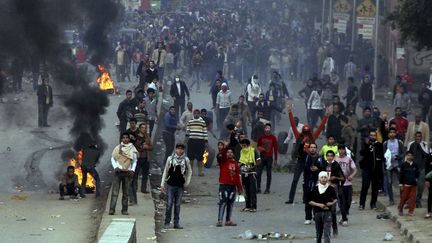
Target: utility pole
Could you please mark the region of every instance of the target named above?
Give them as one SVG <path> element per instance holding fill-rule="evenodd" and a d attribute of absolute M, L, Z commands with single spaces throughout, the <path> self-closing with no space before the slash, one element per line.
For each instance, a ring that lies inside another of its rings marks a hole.
<path fill-rule="evenodd" d="M 322 0 L 322 10 L 321 27 L 321 43 L 324 44 L 324 36 L 325 20 L 325 12 L 326 0 Z"/>
<path fill-rule="evenodd" d="M 378 73 L 378 45 L 379 21 L 379 10 L 380 12 L 379 0 L 375 0 L 376 4 L 375 23 L 375 36 L 374 34 L 375 39 L 374 58 L 374 79 L 375 79 L 373 87 L 375 87 L 373 88 L 374 100 L 375 98 L 375 89 L 377 83 Z"/>
<path fill-rule="evenodd" d="M 357 28 L 356 23 L 356 12 L 357 0 L 353 0 L 352 13 L 352 25 L 351 48 L 351 52 L 355 51 L 354 50 L 355 45 L 356 29 Z"/>
<path fill-rule="evenodd" d="M 329 32 L 329 42 L 331 42 L 333 37 L 333 0 L 329 0 L 329 14 L 328 18 Z"/>

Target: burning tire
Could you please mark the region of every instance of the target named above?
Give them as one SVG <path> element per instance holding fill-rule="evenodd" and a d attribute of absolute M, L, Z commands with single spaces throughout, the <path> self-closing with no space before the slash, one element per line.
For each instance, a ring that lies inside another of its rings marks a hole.
<path fill-rule="evenodd" d="M 205 168 L 211 168 L 214 160 L 215 158 L 215 150 L 211 148 L 209 148 L 208 151 L 208 157 L 207 161 L 204 165 Z"/>

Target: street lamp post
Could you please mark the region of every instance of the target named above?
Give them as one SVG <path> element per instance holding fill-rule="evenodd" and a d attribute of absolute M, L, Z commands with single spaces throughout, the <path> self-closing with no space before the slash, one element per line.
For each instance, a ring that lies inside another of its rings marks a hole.
<path fill-rule="evenodd" d="M 378 73 L 378 42 L 379 24 L 379 8 L 380 8 L 379 4 L 379 0 L 376 0 L 376 4 L 375 23 L 375 37 L 374 60 L 374 84 L 373 88 L 374 87 L 373 91 L 374 97 L 375 99 L 375 87 L 377 83 Z"/>

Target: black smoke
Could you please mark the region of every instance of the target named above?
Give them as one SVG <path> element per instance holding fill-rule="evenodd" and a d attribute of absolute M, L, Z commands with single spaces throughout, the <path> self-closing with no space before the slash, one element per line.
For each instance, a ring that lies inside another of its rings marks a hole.
<path fill-rule="evenodd" d="M 66 1 L 56 0 L 2 0 L 0 4 L 0 49 L 0 71 L 7 73 L 8 65 L 13 58 L 19 58 L 26 62 L 30 55 L 41 62 L 42 71 L 48 73 L 53 77 L 50 81 L 70 86 L 70 93 L 64 104 L 70 112 L 74 119 L 73 126 L 70 132 L 76 144 L 80 145 L 80 139 L 85 133 L 91 137 L 87 140 L 96 141 L 101 147 L 104 143 L 99 133 L 104 124 L 101 117 L 106 112 L 109 102 L 106 94 L 88 84 L 94 81 L 81 72 L 71 63 L 70 54 L 63 34 L 65 29 L 84 29 L 84 43 L 88 48 L 88 55 L 92 65 L 107 63 L 110 51 L 110 45 L 108 39 L 109 32 L 122 8 L 112 0 L 70 0 Z M 5 80 L 0 73 L 0 95 L 4 90 Z"/>

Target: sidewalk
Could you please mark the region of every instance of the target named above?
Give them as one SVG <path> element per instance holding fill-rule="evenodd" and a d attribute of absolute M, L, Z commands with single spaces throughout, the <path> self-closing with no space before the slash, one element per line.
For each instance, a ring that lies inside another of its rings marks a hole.
<path fill-rule="evenodd" d="M 399 193 L 395 194 L 395 206 L 388 206 L 388 197 L 378 197 L 378 207 L 383 208 L 385 212 L 391 213 L 391 219 L 395 222 L 397 226 L 400 230 L 403 235 L 407 238 L 408 242 L 419 243 L 430 242 L 432 238 L 432 219 L 424 219 L 424 215 L 426 214 L 427 210 L 426 204 L 424 202 L 422 208 L 415 208 L 415 216 L 407 216 L 407 209 L 404 209 L 404 216 L 399 216 L 398 209 L 398 203 L 400 198 Z"/>

